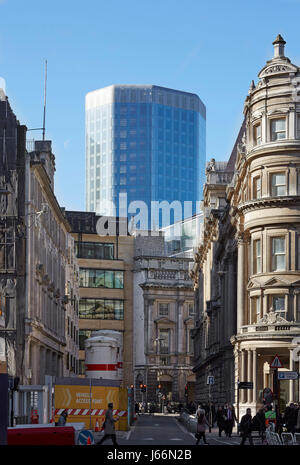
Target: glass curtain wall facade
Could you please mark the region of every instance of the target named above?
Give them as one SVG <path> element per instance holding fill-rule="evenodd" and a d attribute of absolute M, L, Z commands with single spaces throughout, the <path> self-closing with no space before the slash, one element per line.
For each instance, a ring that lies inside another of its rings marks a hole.
<path fill-rule="evenodd" d="M 86 207 L 88 211 L 94 211 L 98 214 L 110 216 L 124 216 L 124 210 L 120 213 L 119 206 L 120 194 L 127 195 L 126 209 L 132 202 L 143 201 L 148 206 L 148 227 L 166 226 L 168 224 L 151 225 L 151 202 L 182 202 L 189 201 L 193 202 L 192 208 L 186 216 L 196 213 L 196 202 L 201 200 L 203 184 L 205 176 L 206 142 L 206 108 L 197 95 L 151 85 L 147 86 L 120 85 L 112 86 L 94 91 L 86 95 Z"/>

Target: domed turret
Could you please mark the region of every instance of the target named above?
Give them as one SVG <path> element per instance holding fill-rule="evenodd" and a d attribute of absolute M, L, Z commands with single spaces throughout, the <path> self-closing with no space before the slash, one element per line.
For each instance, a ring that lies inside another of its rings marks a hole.
<path fill-rule="evenodd" d="M 285 56 L 285 42 L 281 35 L 278 35 L 273 43 L 274 47 L 274 55 L 272 59 L 267 62 L 258 75 L 259 81 L 255 87 L 253 80 L 250 86 L 245 102 L 244 111 L 246 123 L 246 142 L 247 152 L 256 151 L 261 151 L 267 145 L 277 143 L 284 145 L 288 142 L 294 145 L 299 128 L 297 127 L 296 106 L 300 99 L 298 94 L 300 90 L 300 71 L 298 67 L 291 63 L 290 59 Z"/>

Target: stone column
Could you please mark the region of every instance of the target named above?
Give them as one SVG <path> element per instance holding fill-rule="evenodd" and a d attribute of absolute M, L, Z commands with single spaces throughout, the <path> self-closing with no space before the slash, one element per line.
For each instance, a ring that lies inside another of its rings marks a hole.
<path fill-rule="evenodd" d="M 298 396 L 298 402 L 300 402 L 300 379 L 298 379 L 298 391 L 299 389 Z M 298 364 L 298 374 L 300 371 L 300 353 L 299 351 Z"/>
<path fill-rule="evenodd" d="M 293 386 L 294 381 L 292 380 L 290 380 L 289 383 L 289 402 L 293 402 L 295 401 L 294 396 L 294 391 Z M 293 349 L 291 349 L 289 350 L 290 354 L 290 360 L 289 367 L 290 371 L 294 371 L 294 366 L 293 353 Z"/>
<path fill-rule="evenodd" d="M 289 112 L 288 123 L 288 135 L 289 139 L 295 139 L 296 137 L 296 117 L 294 109 L 293 109 Z"/>
<path fill-rule="evenodd" d="M 245 381 L 245 350 L 242 349 L 241 352 L 241 374 L 240 381 Z M 243 389 L 241 389 L 241 402 L 245 403 L 245 390 Z"/>
<path fill-rule="evenodd" d="M 267 120 L 267 116 L 265 112 L 264 111 L 262 116 L 261 123 L 261 131 L 262 143 L 266 143 L 268 135 L 267 132 L 268 123 Z"/>
<path fill-rule="evenodd" d="M 251 349 L 247 349 L 247 381 L 250 382 L 252 381 L 252 372 L 251 367 L 252 369 L 251 360 Z M 247 391 L 247 401 L 249 404 L 252 400 L 252 391 L 253 390 L 249 389 Z"/>
<path fill-rule="evenodd" d="M 238 240 L 238 253 L 237 276 L 237 333 L 241 333 L 241 328 L 244 324 L 244 282 L 245 272 L 245 243 L 243 235 L 239 235 Z"/>
<path fill-rule="evenodd" d="M 148 338 L 148 352 L 153 352 L 153 308 L 154 300 L 152 299 L 148 299 L 148 316 L 147 320 L 148 332 L 147 330 Z"/>
<path fill-rule="evenodd" d="M 253 373 L 252 375 L 253 379 L 253 396 L 252 400 L 256 405 L 257 399 L 257 356 L 256 349 L 253 349 L 252 353 L 252 357 L 253 363 L 252 361 Z"/>
<path fill-rule="evenodd" d="M 239 374 L 239 351 L 235 345 L 234 350 L 234 377 L 235 395 L 235 401 L 236 411 L 238 411 L 239 406 L 237 405 L 238 399 L 238 381 L 240 381 Z"/>
<path fill-rule="evenodd" d="M 177 330 L 176 344 L 175 348 L 178 354 L 182 353 L 184 352 L 183 347 L 184 335 L 183 314 L 183 308 L 184 300 L 179 300 L 177 303 L 177 326 L 176 330 Z"/>

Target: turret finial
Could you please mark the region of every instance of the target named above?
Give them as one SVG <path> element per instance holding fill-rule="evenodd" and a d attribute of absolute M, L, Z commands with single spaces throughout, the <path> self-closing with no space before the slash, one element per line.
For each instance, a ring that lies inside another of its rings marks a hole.
<path fill-rule="evenodd" d="M 273 43 L 274 47 L 274 58 L 283 57 L 285 56 L 284 51 L 286 42 L 285 41 L 279 33 L 278 35 Z"/>

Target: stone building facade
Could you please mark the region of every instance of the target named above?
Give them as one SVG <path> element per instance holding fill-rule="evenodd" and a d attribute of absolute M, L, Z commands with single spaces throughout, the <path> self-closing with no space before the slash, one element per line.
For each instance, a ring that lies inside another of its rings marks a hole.
<path fill-rule="evenodd" d="M 75 274 L 71 280 L 71 268 L 76 268 L 74 250 L 70 233 L 71 228 L 54 194 L 54 183 L 55 159 L 51 147 L 51 141 L 35 141 L 33 150 L 27 153 L 25 170 L 26 184 L 25 196 L 26 214 L 26 282 L 24 323 L 25 331 L 23 356 L 24 360 L 24 368 L 22 372 L 22 384 L 29 384 L 42 385 L 46 383 L 46 376 L 61 376 L 65 373 L 71 350 L 73 366 L 72 370 L 76 375 L 78 367 L 78 321 L 76 313 L 78 306 L 78 293 Z M 72 335 L 68 330 L 67 325 L 68 317 L 72 326 Z"/>
<path fill-rule="evenodd" d="M 189 274 L 189 267 L 192 260 L 187 258 L 169 257 L 165 254 L 166 246 L 163 236 L 141 236 L 137 235 L 135 239 L 134 280 L 134 318 L 135 326 L 134 349 L 134 364 L 135 396 L 137 401 L 159 402 L 159 392 L 171 401 L 184 402 L 194 400 L 194 394 L 195 376 L 192 371 L 193 348 L 191 333 L 193 327 L 194 307 L 193 286 Z M 139 387 L 141 383 L 147 385 L 146 393 L 142 395 Z M 187 386 L 187 396 L 185 396 Z"/>
<path fill-rule="evenodd" d="M 65 359 L 63 366 L 63 377 L 75 377 L 79 375 L 79 268 L 77 258 L 75 252 L 75 242 L 72 235 L 68 233 L 67 240 L 66 278 L 66 288 L 65 293 L 66 299 L 65 310 L 65 332 L 66 336 Z"/>
<path fill-rule="evenodd" d="M 23 369 L 24 331 L 25 297 L 25 204 L 24 200 L 25 182 L 26 126 L 20 125 L 2 89 L 0 89 L 0 212 L 0 372 L 8 373 L 10 377 L 19 377 Z"/>
<path fill-rule="evenodd" d="M 203 211 L 204 215 L 203 236 L 201 240 L 201 244 L 195 257 L 196 261 L 192 272 L 195 288 L 195 326 L 193 333 L 195 346 L 194 371 L 196 375 L 196 400 L 207 402 L 210 396 L 220 402 L 230 401 L 234 393 L 232 392 L 234 367 L 233 360 L 233 351 L 230 338 L 236 331 L 236 252 L 234 234 L 228 213 L 228 207 L 225 200 L 227 184 L 232 180 L 233 172 L 227 169 L 227 163 L 211 161 L 206 168 L 206 183 L 204 189 Z M 214 376 L 214 382 L 212 386 L 207 385 L 208 376 Z"/>
<path fill-rule="evenodd" d="M 280 370 L 299 370 L 299 360 L 297 340 L 300 335 L 300 302 L 299 297 L 300 271 L 300 190 L 300 126 L 299 69 L 285 55 L 285 42 L 279 34 L 274 43 L 274 55 L 259 72 L 257 85 L 252 81 L 244 106 L 244 124 L 232 155 L 225 169 L 227 171 L 233 168 L 231 179 L 220 181 L 217 188 L 221 193 L 221 203 L 216 208 L 208 203 L 204 206 L 210 208 L 205 222 L 203 242 L 196 255 L 193 276 L 198 301 L 195 334 L 197 393 L 199 400 L 207 389 L 201 375 L 215 369 L 210 363 L 209 354 L 211 349 L 210 338 L 222 344 L 214 353 L 214 360 L 221 365 L 224 345 L 228 345 L 228 363 L 231 371 L 215 372 L 217 382 L 211 390 L 214 402 L 225 401 L 238 403 L 238 381 L 253 381 L 253 389 L 241 390 L 238 408 L 240 415 L 250 406 L 254 412 L 261 404 L 264 388 L 275 389 L 274 370 L 269 366 L 277 353 L 284 367 Z M 299 390 L 298 381 L 280 381 L 280 391 L 279 395 L 281 406 L 293 400 L 299 401 Z M 213 312 L 225 326 L 213 327 Z M 206 195 L 211 189 L 209 179 L 205 189 Z M 217 295 L 222 295 L 221 300 L 215 299 Z"/>

